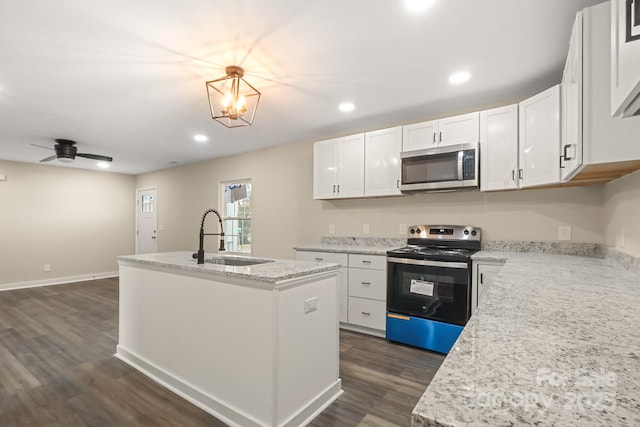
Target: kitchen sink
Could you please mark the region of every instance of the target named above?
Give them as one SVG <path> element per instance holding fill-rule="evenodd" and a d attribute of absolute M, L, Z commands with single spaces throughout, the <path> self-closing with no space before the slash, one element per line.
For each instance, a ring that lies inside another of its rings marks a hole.
<path fill-rule="evenodd" d="M 249 266 L 273 262 L 272 260 L 266 260 L 246 258 L 217 257 L 205 259 L 205 263 L 209 263 L 213 264 L 233 266 Z"/>

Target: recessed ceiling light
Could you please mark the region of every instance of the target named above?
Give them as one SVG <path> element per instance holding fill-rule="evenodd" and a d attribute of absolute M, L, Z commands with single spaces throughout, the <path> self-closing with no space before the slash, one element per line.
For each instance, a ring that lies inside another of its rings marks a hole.
<path fill-rule="evenodd" d="M 421 12 L 427 9 L 433 5 L 434 1 L 435 0 L 405 0 L 405 7 L 412 12 Z"/>
<path fill-rule="evenodd" d="M 353 103 L 349 102 L 344 102 L 339 105 L 339 110 L 343 112 L 350 112 L 354 110 L 355 106 Z"/>
<path fill-rule="evenodd" d="M 204 142 L 208 141 L 208 137 L 206 135 L 198 134 L 193 137 L 193 139 L 197 142 Z"/>
<path fill-rule="evenodd" d="M 105 162 L 99 162 L 95 165 L 97 165 L 97 167 L 104 169 L 109 168 L 109 163 Z"/>
<path fill-rule="evenodd" d="M 449 82 L 452 84 L 459 84 L 467 81 L 470 77 L 470 73 L 465 71 L 461 71 L 453 74 L 449 77 Z"/>

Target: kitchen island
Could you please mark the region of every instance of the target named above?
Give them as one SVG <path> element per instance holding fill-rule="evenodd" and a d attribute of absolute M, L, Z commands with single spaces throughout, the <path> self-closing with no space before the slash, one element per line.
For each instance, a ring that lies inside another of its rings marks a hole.
<path fill-rule="evenodd" d="M 640 277 L 621 268 L 608 260 L 573 256 L 481 251 L 473 256 L 474 260 L 506 261 L 484 298 L 413 411 L 412 426 L 501 426 L 526 425 L 549 426 L 617 426 L 640 425 L 640 319 L 638 312 L 640 305 Z"/>
<path fill-rule="evenodd" d="M 116 357 L 228 424 L 240 426 L 298 426 L 308 422 L 343 393 L 339 376 L 339 347 L 336 282 L 338 264 L 225 256 L 209 260 L 217 262 L 198 265 L 188 251 L 119 257 L 120 284 L 119 339 Z"/>

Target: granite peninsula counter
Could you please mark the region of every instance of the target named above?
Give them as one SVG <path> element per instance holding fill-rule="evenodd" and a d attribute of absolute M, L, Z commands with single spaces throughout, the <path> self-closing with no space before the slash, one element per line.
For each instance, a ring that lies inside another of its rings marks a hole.
<path fill-rule="evenodd" d="M 198 265 L 189 251 L 119 257 L 120 281 L 119 340 L 116 353 L 117 357 L 179 395 L 232 426 L 296 426 L 305 424 L 342 394 L 339 372 L 339 343 L 337 309 L 337 264 L 273 259 L 249 259 L 268 262 L 246 266 L 233 266 L 207 263 Z M 224 256 L 225 260 L 248 261 L 247 257 Z"/>
<path fill-rule="evenodd" d="M 515 425 L 560 426 L 617 426 L 640 425 L 640 279 L 638 275 L 623 270 L 607 260 L 573 256 L 481 251 L 474 255 L 475 260 L 507 261 L 413 411 L 412 426 L 511 426 Z"/>

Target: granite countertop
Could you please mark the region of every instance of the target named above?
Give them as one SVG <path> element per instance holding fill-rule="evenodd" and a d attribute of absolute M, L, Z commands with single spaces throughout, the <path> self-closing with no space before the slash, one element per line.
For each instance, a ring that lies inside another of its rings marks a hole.
<path fill-rule="evenodd" d="M 192 252 L 180 251 L 182 252 L 173 252 L 118 256 L 118 262 L 130 262 L 174 269 L 188 272 L 205 273 L 215 276 L 227 276 L 276 284 L 280 282 L 320 273 L 332 271 L 336 271 L 340 268 L 340 264 L 330 263 L 254 257 L 221 254 L 213 256 L 209 254 L 205 259 L 216 257 L 262 260 L 272 261 L 270 262 L 248 266 L 233 266 L 207 263 L 199 265 L 192 257 Z"/>
<path fill-rule="evenodd" d="M 507 260 L 484 298 L 413 411 L 413 426 L 498 426 L 531 425 L 583 426 L 588 425 L 617 426 L 640 425 L 640 276 L 620 268 L 608 260 L 564 255 L 481 251 L 474 255 L 475 260 Z"/>
<path fill-rule="evenodd" d="M 292 249 L 299 251 L 314 251 L 336 253 L 358 254 L 369 255 L 381 255 L 386 256 L 388 251 L 402 247 L 407 244 L 407 239 L 395 238 L 365 237 L 322 237 L 320 244 L 303 245 L 297 246 Z"/>

